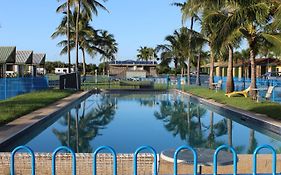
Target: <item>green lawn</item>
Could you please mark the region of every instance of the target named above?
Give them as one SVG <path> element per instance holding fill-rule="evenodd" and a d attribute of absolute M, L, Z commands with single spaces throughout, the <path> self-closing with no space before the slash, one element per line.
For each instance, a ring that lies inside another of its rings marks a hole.
<path fill-rule="evenodd" d="M 58 100 L 68 96 L 72 94 L 75 91 L 59 90 L 54 89 L 50 90 L 38 91 L 34 92 L 20 95 L 6 100 L 0 101 L 0 124 L 4 124 L 9 122 L 19 117 L 29 113 L 35 110 L 46 106 Z"/>
<path fill-rule="evenodd" d="M 249 98 L 241 97 L 231 97 L 229 98 L 225 96 L 225 92 L 224 91 L 220 91 L 216 92 L 214 90 L 210 90 L 206 88 L 200 87 L 191 86 L 185 88 L 184 91 L 186 91 L 192 94 L 208 99 L 212 99 L 219 103 L 224 104 L 235 107 L 254 112 L 262 114 L 265 114 L 270 117 L 276 119 L 281 120 L 281 115 L 280 117 L 281 111 L 281 104 L 271 102 L 267 101 L 257 102 L 248 97 Z"/>

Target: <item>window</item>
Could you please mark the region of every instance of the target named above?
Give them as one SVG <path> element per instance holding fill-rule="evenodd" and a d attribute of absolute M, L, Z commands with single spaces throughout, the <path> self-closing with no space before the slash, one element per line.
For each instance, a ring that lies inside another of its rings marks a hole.
<path fill-rule="evenodd" d="M 6 67 L 6 71 L 13 71 L 13 65 L 7 65 Z"/>

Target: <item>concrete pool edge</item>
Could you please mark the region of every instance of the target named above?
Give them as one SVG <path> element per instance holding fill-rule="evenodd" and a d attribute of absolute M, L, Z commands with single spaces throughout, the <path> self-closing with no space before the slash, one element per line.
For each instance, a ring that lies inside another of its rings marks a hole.
<path fill-rule="evenodd" d="M 89 91 L 80 91 L 71 95 L 43 108 L 41 108 L 21 117 L 11 122 L 0 127 L 0 148 L 4 148 L 6 146 L 10 144 L 15 140 L 23 136 L 30 131 L 40 125 L 47 121 L 49 119 L 55 116 L 74 104 L 78 101 L 83 99 L 91 95 L 94 91 L 95 90 L 91 90 Z"/>
<path fill-rule="evenodd" d="M 249 111 L 241 109 L 223 104 L 217 102 L 213 100 L 206 99 L 192 94 L 190 93 L 181 91 L 181 90 L 174 89 L 170 91 L 172 91 L 183 94 L 188 95 L 194 98 L 204 105 L 210 105 L 214 107 L 218 107 L 241 115 L 240 119 L 244 121 L 249 121 L 254 123 L 265 129 L 275 133 L 281 135 L 281 122 L 277 120 L 271 118 L 263 114 L 256 113 Z"/>

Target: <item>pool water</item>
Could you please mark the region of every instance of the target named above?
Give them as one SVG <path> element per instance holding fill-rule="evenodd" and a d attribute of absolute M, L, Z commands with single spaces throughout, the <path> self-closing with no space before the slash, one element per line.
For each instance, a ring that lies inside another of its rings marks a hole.
<path fill-rule="evenodd" d="M 57 120 L 49 123 L 45 130 L 38 132 L 34 132 L 33 136 L 23 140 L 8 148 L 10 150 L 17 145 L 25 144 L 37 152 L 51 152 L 60 145 L 68 146 L 77 152 L 86 153 L 94 152 L 97 147 L 104 145 L 108 145 L 112 147 L 119 153 L 132 153 L 139 147 L 143 145 L 149 145 L 155 148 L 159 152 L 169 148 L 175 148 L 185 144 L 195 148 L 202 147 L 214 149 L 223 144 L 227 144 L 231 145 L 236 149 L 238 153 L 252 153 L 255 148 L 260 145 L 268 144 L 281 151 L 281 139 L 275 134 L 259 129 L 253 129 L 231 120 L 236 117 L 228 114 L 218 114 L 208 107 L 194 102 L 192 98 L 175 93 L 163 94 L 94 94 L 62 115 L 57 117 Z"/>

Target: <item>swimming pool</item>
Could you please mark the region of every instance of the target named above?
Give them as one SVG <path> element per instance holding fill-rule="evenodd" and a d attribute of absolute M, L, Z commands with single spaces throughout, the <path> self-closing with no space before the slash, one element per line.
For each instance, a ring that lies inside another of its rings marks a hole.
<path fill-rule="evenodd" d="M 201 147 L 216 148 L 220 145 L 225 144 L 231 145 L 236 149 L 238 153 L 252 153 L 255 148 L 259 145 L 266 144 L 273 146 L 276 150 L 281 150 L 281 139 L 279 135 L 250 126 L 246 127 L 243 123 L 238 123 L 232 119 L 237 117 L 224 112 L 219 112 L 207 106 L 195 102 L 194 99 L 185 95 L 174 93 L 163 94 L 159 93 L 143 93 L 133 94 L 129 93 L 113 94 L 94 94 L 74 107 L 68 110 L 63 114 L 56 117 L 32 133 L 27 137 L 17 141 L 15 144 L 3 151 L 11 151 L 13 147 L 24 144 L 30 147 L 37 152 L 51 152 L 60 145 L 70 146 L 75 152 L 88 153 L 92 152 L 98 147 L 104 145 L 108 145 L 112 147 L 119 153 L 133 153 L 140 145 L 149 145 L 155 148 L 158 152 L 170 148 L 175 148 L 184 145 L 189 145 L 195 148 Z"/>

